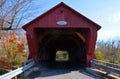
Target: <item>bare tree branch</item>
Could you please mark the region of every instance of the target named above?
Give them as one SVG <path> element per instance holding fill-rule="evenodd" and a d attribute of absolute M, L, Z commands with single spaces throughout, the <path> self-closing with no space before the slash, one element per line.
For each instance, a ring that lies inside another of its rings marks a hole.
<path fill-rule="evenodd" d="M 31 4 L 33 0 L 2 0 L 0 3 L 0 30 L 11 30 L 16 29 L 20 26 L 21 22 L 25 15 L 26 12 L 27 14 L 27 11 L 31 10 L 27 8 L 30 8 L 31 5 L 29 4 Z"/>
<path fill-rule="evenodd" d="M 96 50 L 102 52 L 102 54 L 103 54 L 105 59 L 110 62 L 112 63 L 116 63 L 116 64 L 120 63 L 120 39 L 116 40 L 117 39 L 112 39 L 111 41 L 111 39 L 107 41 L 101 41 L 97 42 L 97 46 Z"/>

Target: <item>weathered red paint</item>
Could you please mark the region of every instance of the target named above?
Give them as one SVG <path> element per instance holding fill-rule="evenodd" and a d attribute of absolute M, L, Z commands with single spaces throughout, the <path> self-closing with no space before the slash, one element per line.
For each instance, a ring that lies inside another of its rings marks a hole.
<path fill-rule="evenodd" d="M 37 67 L 38 63 L 38 59 L 37 55 L 38 49 L 38 41 L 39 39 L 44 37 L 45 36 L 40 36 L 36 33 L 35 29 L 50 28 L 78 28 L 78 29 L 81 28 L 86 28 L 88 29 L 86 33 L 86 35 L 84 35 L 85 39 L 86 39 L 85 43 L 86 51 L 86 56 L 87 60 L 86 63 L 89 68 L 90 64 L 90 60 L 92 59 L 95 59 L 95 55 L 94 52 L 97 36 L 97 32 L 101 27 L 97 24 L 87 18 L 81 14 L 77 12 L 62 2 L 63 3 L 61 3 L 54 7 L 50 10 L 40 16 L 23 26 L 23 28 L 26 32 L 28 43 L 29 49 L 30 51 L 29 58 L 33 58 Z M 56 22 L 58 21 L 67 21 L 67 24 L 65 25 L 58 25 Z"/>

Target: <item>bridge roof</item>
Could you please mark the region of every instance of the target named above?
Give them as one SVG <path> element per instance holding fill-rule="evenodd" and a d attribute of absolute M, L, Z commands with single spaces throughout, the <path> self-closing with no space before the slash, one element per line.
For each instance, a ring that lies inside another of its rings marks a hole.
<path fill-rule="evenodd" d="M 39 20 L 45 17 L 46 15 L 48 15 L 53 12 L 54 10 L 59 9 L 59 7 L 64 7 L 65 9 L 67 9 L 75 14 L 79 17 L 83 18 L 85 20 L 88 22 L 93 25 L 94 28 L 94 27 L 98 30 L 102 27 L 81 14 L 65 4 L 62 2 L 57 5 L 56 6 L 49 10 L 47 12 L 39 16 L 30 22 L 23 26 L 23 28 L 24 30 L 27 30 L 28 27 L 30 27 L 30 26 L 35 26 L 31 24 L 35 24 Z M 52 17 L 56 16 L 59 17 L 57 13 L 56 14 L 54 13 Z M 62 15 L 60 16 L 62 19 L 64 18 L 64 15 Z M 39 27 L 41 27 L 40 25 Z M 41 22 L 38 22 L 41 23 Z M 45 26 L 45 25 L 42 25 Z M 72 17 L 73 18 L 73 17 Z M 44 24 L 45 24 L 45 23 Z M 76 23 L 77 24 L 77 23 Z"/>

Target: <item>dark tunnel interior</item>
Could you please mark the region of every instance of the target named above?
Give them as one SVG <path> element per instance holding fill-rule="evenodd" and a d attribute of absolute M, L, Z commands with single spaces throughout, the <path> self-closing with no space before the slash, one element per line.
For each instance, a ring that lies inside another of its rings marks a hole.
<path fill-rule="evenodd" d="M 47 29 L 47 31 L 43 31 L 39 30 L 39 34 L 44 35 L 45 35 L 44 33 L 47 32 L 49 33 L 46 34 L 47 35 L 42 37 L 44 38 L 40 39 L 39 46 L 38 56 L 39 60 L 39 64 L 43 65 L 44 67 L 59 68 L 69 68 L 73 67 L 71 68 L 80 67 L 85 67 L 86 65 L 86 58 L 85 43 L 84 44 L 83 40 L 79 39 L 81 38 L 79 37 L 75 34 L 76 30 L 68 30 L 64 29 L 66 30 L 57 29 L 57 30 L 48 31 Z M 68 60 L 64 61 L 56 61 L 56 55 L 57 51 L 67 51 L 68 53 Z"/>

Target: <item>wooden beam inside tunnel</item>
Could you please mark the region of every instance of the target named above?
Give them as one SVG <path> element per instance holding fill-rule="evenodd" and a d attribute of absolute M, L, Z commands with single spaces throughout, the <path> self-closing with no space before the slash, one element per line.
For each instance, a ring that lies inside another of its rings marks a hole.
<path fill-rule="evenodd" d="M 76 33 L 80 39 L 84 42 L 86 41 L 84 37 L 80 32 L 76 32 Z"/>

